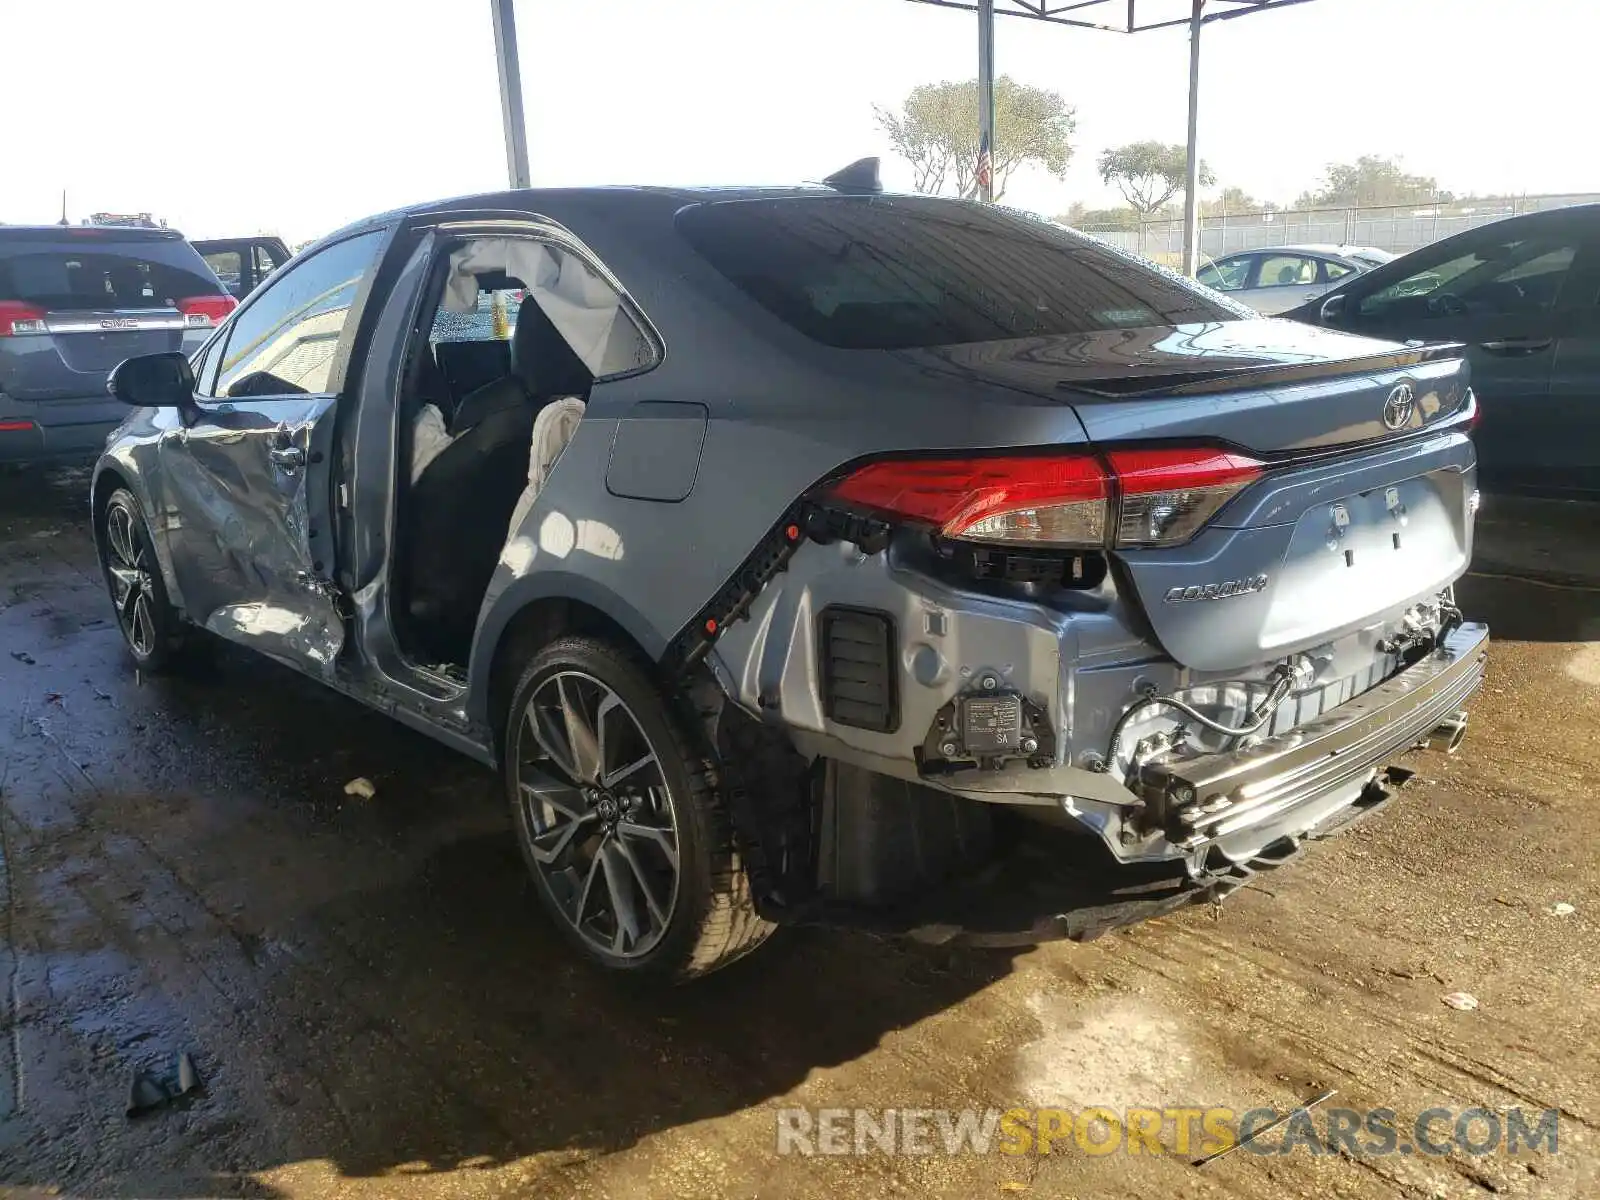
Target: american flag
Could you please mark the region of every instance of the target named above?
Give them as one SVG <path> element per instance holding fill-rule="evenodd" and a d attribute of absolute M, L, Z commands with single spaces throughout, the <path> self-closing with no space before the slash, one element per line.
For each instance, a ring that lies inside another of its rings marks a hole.
<path fill-rule="evenodd" d="M 975 180 L 980 193 L 992 186 L 992 160 L 988 136 L 986 132 L 981 135 Z"/>

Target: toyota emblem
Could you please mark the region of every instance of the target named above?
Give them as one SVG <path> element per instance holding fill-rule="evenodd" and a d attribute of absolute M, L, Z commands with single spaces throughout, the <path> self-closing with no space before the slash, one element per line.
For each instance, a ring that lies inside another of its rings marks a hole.
<path fill-rule="evenodd" d="M 1388 429 L 1397 431 L 1410 424 L 1416 407 L 1414 389 L 1408 384 L 1399 384 L 1389 394 L 1383 407 L 1383 422 Z"/>

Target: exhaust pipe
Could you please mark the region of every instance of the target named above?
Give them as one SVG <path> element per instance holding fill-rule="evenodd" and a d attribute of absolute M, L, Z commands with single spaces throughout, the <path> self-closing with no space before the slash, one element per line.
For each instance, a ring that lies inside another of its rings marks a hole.
<path fill-rule="evenodd" d="M 1453 755 L 1459 748 L 1464 738 L 1467 727 L 1468 715 L 1465 710 L 1458 710 L 1442 721 L 1425 737 L 1425 744 L 1428 749 Z"/>

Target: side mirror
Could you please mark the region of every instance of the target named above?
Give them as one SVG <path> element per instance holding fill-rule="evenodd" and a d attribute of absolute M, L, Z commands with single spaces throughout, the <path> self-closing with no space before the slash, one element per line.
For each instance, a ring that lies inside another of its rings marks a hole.
<path fill-rule="evenodd" d="M 1326 298 L 1319 308 L 1319 321 L 1328 324 L 1336 324 L 1340 322 L 1346 311 L 1348 298 L 1344 293 Z"/>
<path fill-rule="evenodd" d="M 174 407 L 184 410 L 192 409 L 194 402 L 195 378 L 188 358 L 180 352 L 166 352 L 125 359 L 110 373 L 107 390 L 118 400 L 133 407 Z"/>

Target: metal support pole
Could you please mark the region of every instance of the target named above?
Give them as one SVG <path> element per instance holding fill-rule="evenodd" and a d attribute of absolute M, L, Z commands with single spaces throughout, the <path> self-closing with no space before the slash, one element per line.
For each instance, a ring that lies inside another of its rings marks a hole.
<path fill-rule="evenodd" d="M 1200 160 L 1198 142 L 1198 115 L 1202 26 L 1205 0 L 1192 0 L 1188 123 L 1187 146 L 1187 176 L 1185 202 L 1183 263 L 1185 275 L 1196 277 L 1199 265 L 1199 194 Z"/>
<path fill-rule="evenodd" d="M 976 184 L 978 199 L 985 203 L 993 203 L 993 166 L 995 147 L 994 74 L 994 0 L 978 0 L 979 48 L 978 98 L 980 142 Z"/>
<path fill-rule="evenodd" d="M 515 189 L 530 187 L 530 178 L 513 0 L 489 0 L 495 43 L 510 186 Z"/>

